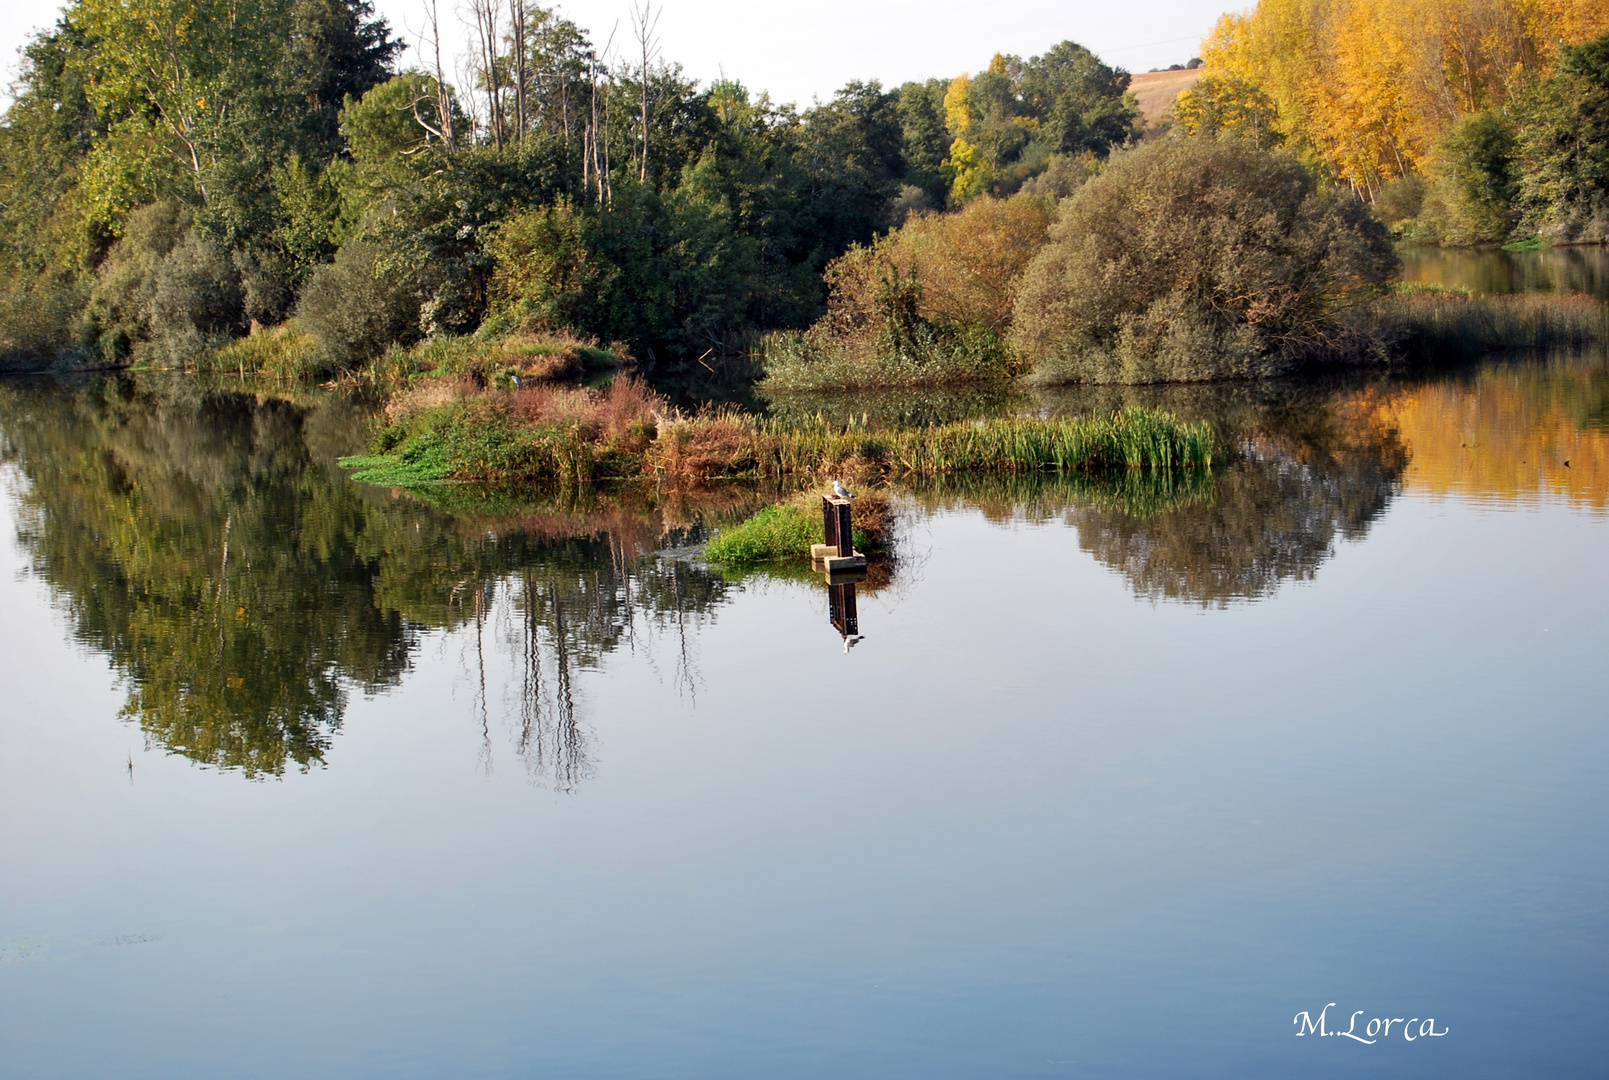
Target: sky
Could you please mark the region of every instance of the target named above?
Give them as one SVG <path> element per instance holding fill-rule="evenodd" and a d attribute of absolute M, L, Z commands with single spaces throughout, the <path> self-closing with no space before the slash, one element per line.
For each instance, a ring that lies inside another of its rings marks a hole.
<path fill-rule="evenodd" d="M 1134 8 L 1101 0 L 1019 0 L 1013 4 L 980 0 L 814 0 L 810 4 L 752 0 L 665 0 L 658 27 L 665 59 L 680 62 L 687 73 L 705 83 L 722 76 L 737 79 L 754 91 L 769 91 L 775 101 L 808 104 L 815 98 L 825 99 L 850 79 L 880 79 L 885 85 L 981 70 L 995 52 L 1032 56 L 1067 38 L 1091 48 L 1108 62 L 1137 72 L 1187 61 L 1228 3 L 1223 0 L 1156 0 Z M 9 83 L 17 69 L 17 50 L 36 29 L 52 24 L 61 6 L 59 0 L 9 0 L 0 6 L 0 50 Z M 572 0 L 554 6 L 591 33 L 600 49 L 616 25 L 617 48 L 630 37 L 629 0 Z M 422 25 L 422 0 L 376 0 L 376 6 L 400 35 L 414 42 Z M 461 43 L 467 32 L 447 17 L 457 0 L 441 0 L 442 13 Z"/>

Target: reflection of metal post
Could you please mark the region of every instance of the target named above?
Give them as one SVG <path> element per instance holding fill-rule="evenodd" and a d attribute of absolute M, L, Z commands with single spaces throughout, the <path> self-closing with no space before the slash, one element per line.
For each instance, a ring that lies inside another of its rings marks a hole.
<path fill-rule="evenodd" d="M 832 625 L 846 638 L 858 636 L 858 618 L 856 604 L 856 593 L 854 580 L 829 585 L 829 606 Z"/>

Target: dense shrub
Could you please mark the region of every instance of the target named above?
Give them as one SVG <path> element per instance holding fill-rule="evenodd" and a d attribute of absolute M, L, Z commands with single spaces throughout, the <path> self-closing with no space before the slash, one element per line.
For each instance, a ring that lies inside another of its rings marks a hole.
<path fill-rule="evenodd" d="M 383 352 L 390 345 L 415 339 L 419 334 L 420 301 L 411 273 L 398 273 L 386 265 L 385 253 L 379 246 L 362 240 L 344 244 L 333 263 L 315 269 L 301 292 L 295 314 L 296 323 L 316 340 L 320 357 L 332 369 L 347 369 Z"/>
<path fill-rule="evenodd" d="M 490 288 L 491 312 L 533 329 L 547 330 L 594 325 L 600 293 L 611 272 L 597 253 L 597 240 L 584 214 L 565 199 L 556 204 L 514 215 L 496 229 L 487 247 L 495 263 Z"/>
<path fill-rule="evenodd" d="M 1509 236 L 1516 219 L 1514 204 L 1517 191 L 1515 134 L 1508 119 L 1496 112 L 1481 112 L 1464 117 L 1449 130 L 1437 144 L 1432 181 L 1425 195 L 1420 216 L 1421 238 L 1453 246 L 1501 242 Z"/>
<path fill-rule="evenodd" d="M 123 236 L 113 245 L 97 274 L 87 314 L 105 361 L 114 362 L 133 356 L 142 361 L 182 367 L 244 330 L 243 294 L 233 261 L 218 245 L 197 230 L 191 210 L 179 203 L 165 200 L 142 208 L 129 216 Z"/>
<path fill-rule="evenodd" d="M 0 293 L 0 371 L 37 371 L 52 367 L 93 365 L 98 358 L 80 337 L 83 330 L 81 316 L 86 299 L 86 291 L 78 281 L 42 277 L 32 280 L 14 281 Z"/>
<path fill-rule="evenodd" d="M 1102 172 L 1064 203 L 1049 240 L 1024 276 L 1015 304 L 1012 342 L 1033 364 L 1036 378 L 1052 382 L 1130 382 L 1187 381 L 1279 373 L 1305 359 L 1355 350 L 1362 345 L 1348 310 L 1378 294 L 1397 266 L 1386 229 L 1343 190 L 1320 191 L 1312 175 L 1291 156 L 1264 152 L 1242 140 L 1164 139 L 1113 157 Z"/>
<path fill-rule="evenodd" d="M 826 316 L 807 333 L 774 335 L 765 345 L 766 383 L 774 389 L 816 389 L 829 386 L 911 385 L 1006 377 L 1014 372 L 1002 340 L 1010 321 L 1015 285 L 1044 238 L 1055 211 L 1052 199 L 1021 193 L 1007 200 L 982 197 L 951 214 L 918 215 L 869 246 L 853 248 L 826 269 L 830 305 Z"/>
<path fill-rule="evenodd" d="M 1020 189 L 1020 194 L 1037 196 L 1054 202 L 1073 194 L 1099 169 L 1100 161 L 1092 154 L 1086 153 L 1078 156 L 1059 154 L 1051 155 L 1043 172 L 1026 181 Z"/>
<path fill-rule="evenodd" d="M 1547 238 L 1567 242 L 1609 242 L 1609 38 L 1607 34 L 1584 44 L 1562 50 L 1554 73 L 1524 98 L 1519 108 L 1518 199 L 1528 227 Z"/>

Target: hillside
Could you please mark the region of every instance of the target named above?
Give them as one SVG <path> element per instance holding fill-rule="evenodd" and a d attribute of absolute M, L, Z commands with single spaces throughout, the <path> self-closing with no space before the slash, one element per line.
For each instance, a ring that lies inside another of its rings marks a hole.
<path fill-rule="evenodd" d="M 1131 77 L 1130 90 L 1134 95 L 1141 109 L 1147 130 L 1152 130 L 1158 127 L 1163 116 L 1179 94 L 1193 84 L 1202 72 L 1201 68 L 1150 72 L 1135 74 Z"/>

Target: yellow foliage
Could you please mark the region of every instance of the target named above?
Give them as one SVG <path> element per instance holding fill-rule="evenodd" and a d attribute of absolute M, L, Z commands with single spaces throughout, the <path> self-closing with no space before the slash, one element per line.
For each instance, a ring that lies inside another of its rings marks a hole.
<path fill-rule="evenodd" d="M 1438 137 L 1462 116 L 1503 105 L 1512 95 L 1546 73 L 1559 47 L 1584 42 L 1609 30 L 1609 5 L 1599 0 L 1261 0 L 1252 12 L 1222 16 L 1201 50 L 1209 72 L 1236 77 L 1260 88 L 1277 105 L 1280 131 L 1287 143 L 1315 154 L 1361 191 L 1372 195 L 1383 182 L 1411 171 L 1423 171 Z"/>
<path fill-rule="evenodd" d="M 968 98 L 970 83 L 969 75 L 963 74 L 952 81 L 947 90 L 943 102 L 947 127 L 950 133 L 958 138 L 965 136 L 971 129 L 971 120 Z"/>
<path fill-rule="evenodd" d="M 949 203 L 959 207 L 986 190 L 992 177 L 990 169 L 980 150 L 961 137 L 957 137 L 952 143 L 948 157 L 941 164 L 941 172 L 949 182 Z"/>

